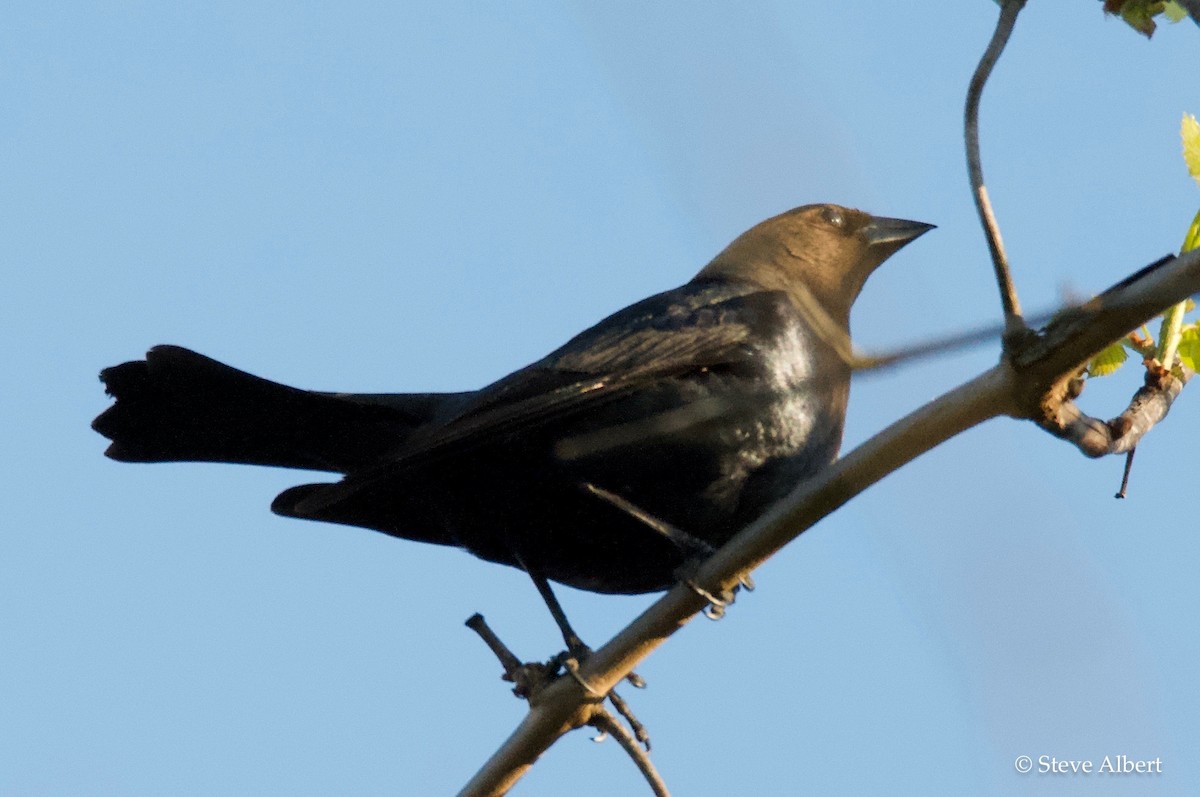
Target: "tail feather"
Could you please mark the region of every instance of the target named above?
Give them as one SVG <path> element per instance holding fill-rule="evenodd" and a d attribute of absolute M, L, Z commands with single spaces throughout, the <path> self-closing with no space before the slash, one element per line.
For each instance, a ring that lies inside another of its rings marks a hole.
<path fill-rule="evenodd" d="M 462 545 L 435 506 L 425 498 L 426 493 L 419 481 L 408 485 L 391 485 L 389 489 L 364 491 L 332 504 L 326 500 L 340 483 L 318 483 L 298 485 L 283 491 L 273 500 L 271 511 L 285 517 L 346 525 L 376 530 L 389 535 L 417 541 L 443 545 Z"/>
<path fill-rule="evenodd" d="M 239 463 L 344 472 L 372 464 L 397 447 L 416 428 L 450 410 L 465 394 L 340 394 L 305 391 L 257 377 L 181 347 L 159 345 L 148 352 L 144 360 L 128 362 L 103 370 L 100 376 L 115 403 L 93 421 L 93 429 L 113 441 L 105 453 L 113 459 L 130 462 L 201 461 Z"/>

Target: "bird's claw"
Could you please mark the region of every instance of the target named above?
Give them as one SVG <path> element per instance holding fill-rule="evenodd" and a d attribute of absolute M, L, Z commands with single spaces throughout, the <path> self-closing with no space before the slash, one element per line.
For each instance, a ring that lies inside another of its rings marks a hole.
<path fill-rule="evenodd" d="M 559 654 L 550 662 L 550 666 L 565 672 L 577 680 L 589 695 L 603 699 L 604 695 L 597 695 L 591 687 L 583 681 L 578 673 L 578 669 L 581 663 L 591 655 L 592 649 L 576 637 L 574 641 L 578 643 L 570 645 L 568 650 Z M 638 673 L 630 671 L 624 678 L 630 685 L 638 689 L 645 689 L 648 683 Z"/>
<path fill-rule="evenodd" d="M 625 720 L 637 741 L 649 752 L 650 746 L 649 735 L 645 727 L 636 717 L 629 706 L 614 689 L 606 693 L 602 693 L 585 680 L 579 672 L 580 661 L 573 656 L 563 653 L 557 660 L 563 671 L 577 682 L 588 697 L 597 702 L 607 699 L 612 705 L 617 714 Z M 631 673 L 625 677 L 630 683 L 639 688 L 645 688 L 645 681 L 635 673 Z M 607 735 L 603 730 L 599 735 L 593 738 L 593 742 L 603 742 Z"/>
<path fill-rule="evenodd" d="M 563 655 L 558 659 L 563 671 L 574 679 L 581 687 L 588 696 L 598 701 L 605 699 L 606 694 L 598 691 L 581 676 L 579 672 L 579 660 L 571 655 Z"/>
<path fill-rule="evenodd" d="M 691 559 L 679 568 L 675 574 L 679 582 L 705 600 L 707 604 L 703 612 L 706 617 L 711 620 L 721 620 L 725 615 L 727 607 L 734 603 L 737 589 L 744 588 L 748 591 L 753 591 L 754 583 L 748 573 L 739 576 L 739 584 L 732 589 L 726 589 L 716 594 L 700 585 L 695 579 L 695 575 L 702 560 Z"/>
<path fill-rule="evenodd" d="M 727 591 L 720 596 L 715 595 L 699 586 L 695 581 L 688 579 L 682 582 L 698 595 L 708 601 L 708 605 L 703 610 L 704 615 L 709 619 L 714 621 L 722 619 L 725 615 L 727 607 L 733 603 L 734 596 L 732 591 Z"/>

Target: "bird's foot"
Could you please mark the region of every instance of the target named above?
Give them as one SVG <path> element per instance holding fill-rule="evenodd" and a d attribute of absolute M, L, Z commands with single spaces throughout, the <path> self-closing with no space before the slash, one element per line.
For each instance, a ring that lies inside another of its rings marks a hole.
<path fill-rule="evenodd" d="M 547 665 L 559 668 L 555 671 L 560 673 L 568 659 L 574 659 L 577 664 L 586 660 L 593 651 L 574 630 L 547 579 L 535 570 L 526 568 L 560 630 L 567 649 L 551 660 Z M 645 681 L 636 673 L 632 672 L 625 678 L 632 685 L 638 688 L 645 688 Z"/>
<path fill-rule="evenodd" d="M 576 681 L 588 696 L 598 702 L 607 699 L 617 714 L 624 719 L 637 742 L 643 746 L 647 752 L 651 749 L 649 734 L 645 727 L 638 719 L 626 701 L 613 689 L 604 694 L 597 690 L 583 678 L 579 671 L 580 661 L 572 655 L 560 653 L 562 670 Z M 631 673 L 625 677 L 630 683 L 639 688 L 645 688 L 645 681 L 635 673 Z M 601 728 L 600 734 L 592 740 L 598 742 L 605 740 L 608 731 Z"/>
<path fill-rule="evenodd" d="M 580 673 L 580 665 L 591 655 L 591 649 L 572 633 L 568 640 L 569 649 L 544 662 L 522 662 L 498 637 L 478 612 L 466 621 L 466 625 L 478 634 L 498 658 L 504 670 L 503 679 L 514 684 L 513 693 L 533 705 L 546 686 L 562 677 L 572 677 L 582 688 L 587 696 L 597 703 L 608 700 L 617 714 L 627 723 L 634 739 L 649 751 L 650 745 L 648 732 L 624 700 L 614 690 L 604 693 L 593 687 Z M 644 688 L 646 683 L 639 675 L 631 672 L 625 679 L 638 688 Z M 605 724 L 596 740 L 601 741 L 611 728 Z"/>
<path fill-rule="evenodd" d="M 722 619 L 728 607 L 734 603 L 737 591 L 743 588 L 747 591 L 754 591 L 755 585 L 748 572 L 739 577 L 739 583 L 732 588 L 715 592 L 707 589 L 697 582 L 696 575 L 704 559 L 693 557 L 685 561 L 674 573 L 676 580 L 708 602 L 704 612 L 705 616 L 714 621 Z"/>
<path fill-rule="evenodd" d="M 548 662 L 548 666 L 555 668 L 556 672 L 569 674 L 582 684 L 588 693 L 601 698 L 605 696 L 595 694 L 588 685 L 583 683 L 578 676 L 578 667 L 592 655 L 592 649 L 576 637 L 572 641 L 568 641 L 568 649 L 560 653 Z M 623 678 L 631 685 L 639 689 L 643 689 L 647 686 L 645 679 L 635 672 L 631 672 Z"/>

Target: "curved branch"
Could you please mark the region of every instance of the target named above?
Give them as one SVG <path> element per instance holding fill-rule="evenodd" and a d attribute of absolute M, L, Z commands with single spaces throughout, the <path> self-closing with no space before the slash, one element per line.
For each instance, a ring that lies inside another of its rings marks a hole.
<path fill-rule="evenodd" d="M 612 737 L 633 761 L 646 780 L 655 797 L 670 797 L 667 787 L 649 757 L 647 751 L 643 750 L 638 741 L 611 713 L 600 707 L 589 723 L 602 733 L 607 733 Z"/>
<path fill-rule="evenodd" d="M 1147 383 L 1135 393 L 1128 406 L 1121 414 L 1110 420 L 1104 421 L 1086 414 L 1071 399 L 1066 399 L 1057 406 L 1054 416 L 1048 423 L 1039 424 L 1052 434 L 1073 444 L 1086 456 L 1096 458 L 1111 454 L 1131 453 L 1147 432 L 1164 419 L 1188 379 L 1188 374 L 1181 378 L 1148 369 Z"/>
<path fill-rule="evenodd" d="M 804 484 L 701 564 L 692 580 L 713 595 L 733 589 L 748 572 L 815 523 L 888 474 L 947 439 L 990 418 L 1005 415 L 1042 421 L 1048 395 L 1077 373 L 1080 366 L 1110 343 L 1179 301 L 1200 291 L 1200 249 L 1139 272 L 1085 305 L 1060 314 L 1021 351 L 972 380 L 956 388 L 885 429 Z M 557 738 L 588 720 L 593 701 L 574 678 L 561 678 L 546 687 L 517 728 L 460 793 L 460 797 L 504 794 Z M 578 674 L 597 692 L 609 691 L 642 660 L 706 606 L 704 598 L 687 586 L 679 585 L 668 592 L 583 663 Z"/>
<path fill-rule="evenodd" d="M 987 241 L 1001 298 L 1007 337 L 1011 338 L 1024 330 L 1025 326 L 1005 250 L 984 181 L 979 148 L 979 108 L 982 91 L 1012 32 L 1016 19 L 1026 0 L 1002 0 L 1002 7 L 995 31 L 972 77 L 967 94 L 964 116 L 964 129 L 968 170 L 975 204 Z"/>

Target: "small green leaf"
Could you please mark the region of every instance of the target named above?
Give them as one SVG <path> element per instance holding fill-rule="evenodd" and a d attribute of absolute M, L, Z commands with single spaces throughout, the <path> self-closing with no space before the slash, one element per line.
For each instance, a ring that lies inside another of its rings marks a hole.
<path fill-rule="evenodd" d="M 1183 148 L 1183 154 L 1189 173 L 1196 181 L 1200 184 L 1200 123 L 1192 114 L 1184 114 L 1181 124 L 1181 136 Z"/>
<path fill-rule="evenodd" d="M 1182 331 L 1181 338 L 1177 353 L 1183 364 L 1193 371 L 1200 371 L 1198 367 L 1200 363 L 1200 327 L 1192 323 Z"/>
<path fill-rule="evenodd" d="M 1187 11 L 1174 0 L 1167 0 L 1164 5 L 1163 12 L 1168 19 L 1173 23 L 1177 23 L 1187 16 Z"/>
<path fill-rule="evenodd" d="M 1104 7 L 1106 12 L 1119 15 L 1127 24 L 1148 38 L 1152 36 L 1156 28 L 1154 17 L 1163 12 L 1165 4 L 1163 0 L 1105 0 Z"/>
<path fill-rule="evenodd" d="M 1117 341 L 1100 352 L 1090 360 L 1087 366 L 1088 377 L 1101 377 L 1109 375 L 1119 369 L 1124 363 L 1128 356 L 1122 341 Z"/>
<path fill-rule="evenodd" d="M 1181 250 L 1181 252 L 1186 252 L 1200 247 L 1200 212 L 1197 212 L 1185 237 Z"/>

